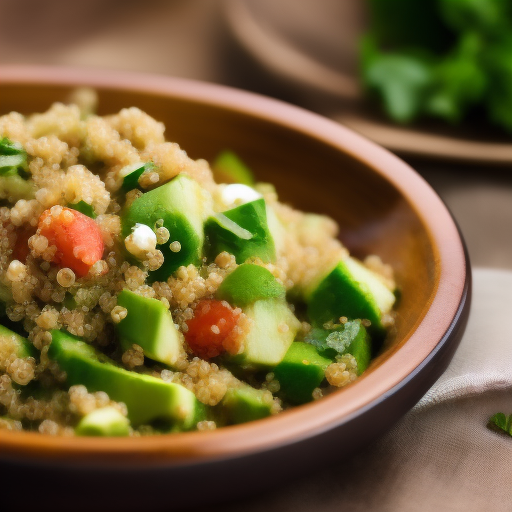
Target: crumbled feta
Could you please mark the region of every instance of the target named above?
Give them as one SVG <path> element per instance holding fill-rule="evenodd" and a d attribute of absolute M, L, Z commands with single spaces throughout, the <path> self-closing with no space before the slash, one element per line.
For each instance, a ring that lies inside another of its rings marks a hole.
<path fill-rule="evenodd" d="M 222 187 L 221 194 L 221 199 L 224 204 L 229 207 L 244 204 L 262 198 L 262 195 L 251 187 L 243 184 L 230 184 Z"/>
<path fill-rule="evenodd" d="M 157 242 L 157 237 L 153 230 L 147 225 L 137 223 L 132 229 L 132 233 L 127 237 L 126 237 L 124 242 L 127 250 L 129 252 L 138 259 L 144 259 L 149 251 L 155 251 Z"/>

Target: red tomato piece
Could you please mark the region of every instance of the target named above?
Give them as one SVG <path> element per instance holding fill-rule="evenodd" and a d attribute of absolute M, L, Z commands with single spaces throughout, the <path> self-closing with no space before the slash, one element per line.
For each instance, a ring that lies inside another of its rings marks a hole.
<path fill-rule="evenodd" d="M 52 261 L 59 266 L 71 268 L 78 277 L 86 276 L 91 266 L 102 258 L 104 250 L 104 244 L 100 229 L 93 219 L 75 210 L 64 207 L 54 207 L 42 213 L 39 219 L 38 228 L 38 233 L 48 239 L 49 245 L 57 246 L 57 251 Z"/>
<path fill-rule="evenodd" d="M 204 359 L 209 359 L 217 356 L 234 346 L 233 339 L 237 334 L 235 330 L 240 316 L 240 310 L 231 308 L 227 302 L 215 300 L 201 300 L 195 309 L 193 318 L 187 321 L 188 330 L 185 334 L 185 338 L 189 346 L 194 354 Z"/>

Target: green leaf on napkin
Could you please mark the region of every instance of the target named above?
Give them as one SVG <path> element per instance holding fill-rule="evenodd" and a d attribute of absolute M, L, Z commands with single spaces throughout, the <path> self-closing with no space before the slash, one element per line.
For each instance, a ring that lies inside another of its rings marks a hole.
<path fill-rule="evenodd" d="M 500 432 L 504 432 L 512 436 L 512 414 L 508 415 L 508 416 L 503 413 L 498 413 L 494 415 L 489 419 L 488 427 L 493 430 Z"/>

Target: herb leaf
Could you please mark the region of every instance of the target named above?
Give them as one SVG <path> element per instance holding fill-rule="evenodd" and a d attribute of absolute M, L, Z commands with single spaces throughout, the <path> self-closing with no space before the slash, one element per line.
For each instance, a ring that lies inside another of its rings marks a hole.
<path fill-rule="evenodd" d="M 503 413 L 498 413 L 489 418 L 489 422 L 488 426 L 493 430 L 502 431 L 512 436 L 512 414 L 508 415 L 508 416 Z"/>

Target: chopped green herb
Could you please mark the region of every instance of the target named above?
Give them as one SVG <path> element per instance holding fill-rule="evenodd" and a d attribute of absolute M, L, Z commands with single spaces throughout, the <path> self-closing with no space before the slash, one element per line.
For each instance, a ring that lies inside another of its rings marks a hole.
<path fill-rule="evenodd" d="M 15 175 L 21 173 L 25 174 L 28 166 L 27 161 L 27 154 L 21 144 L 12 141 L 6 137 L 0 139 L 0 175 L 5 176 Z"/>
<path fill-rule="evenodd" d="M 89 204 L 82 200 L 77 203 L 66 205 L 70 208 L 80 212 L 89 217 L 95 219 L 96 215 L 92 206 L 92 205 Z"/>
<path fill-rule="evenodd" d="M 349 321 L 333 329 L 314 328 L 306 335 L 305 340 L 308 343 L 315 346 L 321 352 L 332 350 L 339 354 L 344 354 L 352 342 L 357 336 L 362 328 L 364 329 L 358 319 L 354 321 Z"/>
<path fill-rule="evenodd" d="M 498 431 L 502 431 L 512 436 L 512 414 L 508 415 L 508 416 L 503 413 L 498 413 L 494 415 L 489 419 L 488 427 L 493 430 Z"/>
<path fill-rule="evenodd" d="M 501 0 L 423 0 L 415 2 L 404 0 L 370 0 L 370 31 L 365 37 L 361 48 L 362 80 L 368 91 L 380 100 L 387 115 L 396 122 L 405 123 L 424 117 L 438 117 L 452 123 L 460 122 L 477 108 L 483 110 L 490 121 L 512 132 L 512 9 L 512 3 Z"/>

